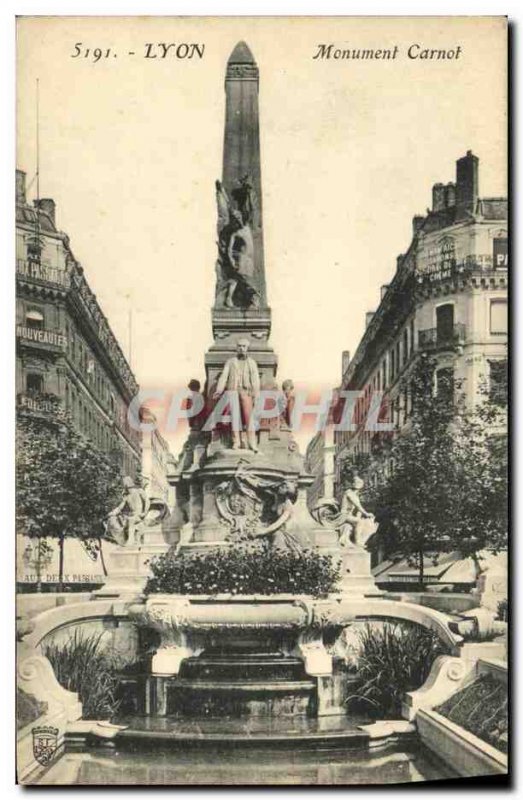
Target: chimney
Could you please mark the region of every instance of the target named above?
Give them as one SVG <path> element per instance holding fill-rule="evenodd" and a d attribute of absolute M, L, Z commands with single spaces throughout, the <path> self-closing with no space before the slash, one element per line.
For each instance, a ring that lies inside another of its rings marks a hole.
<path fill-rule="evenodd" d="M 445 204 L 448 208 L 456 206 L 456 186 L 453 182 L 448 182 L 445 188 Z"/>
<path fill-rule="evenodd" d="M 367 311 L 365 317 L 365 327 L 366 329 L 372 320 L 375 313 L 375 311 Z"/>
<path fill-rule="evenodd" d="M 342 351 L 342 378 L 343 376 L 347 370 L 350 362 L 350 351 L 346 350 Z"/>
<path fill-rule="evenodd" d="M 403 254 L 399 254 L 396 258 L 396 270 L 399 270 L 401 267 L 403 262 L 404 256 Z"/>
<path fill-rule="evenodd" d="M 424 223 L 425 219 L 425 217 L 421 215 L 415 215 L 412 220 L 413 233 L 414 237 L 421 229 Z"/>
<path fill-rule="evenodd" d="M 432 211 L 437 212 L 443 210 L 445 207 L 445 188 L 444 184 L 440 183 L 435 183 L 432 188 Z"/>
<path fill-rule="evenodd" d="M 458 218 L 462 218 L 466 216 L 468 212 L 474 212 L 478 198 L 479 188 L 479 159 L 469 150 L 464 157 L 457 160 L 456 165 L 456 201 Z"/>
<path fill-rule="evenodd" d="M 16 205 L 26 205 L 26 174 L 23 170 L 16 169 Z"/>
<path fill-rule="evenodd" d="M 382 300 L 384 297 L 388 289 L 388 285 L 382 285 L 380 288 L 380 299 Z"/>
<path fill-rule="evenodd" d="M 54 200 L 50 198 L 41 198 L 38 203 L 39 207 L 51 220 L 54 226 L 56 225 L 55 213 L 56 209 L 56 205 Z"/>

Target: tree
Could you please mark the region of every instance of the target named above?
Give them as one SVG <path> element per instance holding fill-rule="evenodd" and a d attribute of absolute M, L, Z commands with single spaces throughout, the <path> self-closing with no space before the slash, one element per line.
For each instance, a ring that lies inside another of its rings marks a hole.
<path fill-rule="evenodd" d="M 409 563 L 418 565 L 421 585 L 424 579 L 424 556 L 432 555 L 436 563 L 438 554 L 458 550 L 463 557 L 470 556 L 476 560 L 479 551 L 487 549 L 497 552 L 506 547 L 508 530 L 506 416 L 506 406 L 499 402 L 499 395 L 486 397 L 473 409 L 467 409 L 459 387 L 455 387 L 450 373 L 436 372 L 436 362 L 422 354 L 401 387 L 404 396 L 408 391 L 411 401 L 411 413 L 404 430 L 383 447 L 379 455 L 372 459 L 367 471 L 374 470 L 385 462 L 389 467 L 384 483 L 376 489 L 370 491 L 368 499 L 379 521 L 382 539 L 388 552 L 406 557 Z"/>
<path fill-rule="evenodd" d="M 16 470 L 17 492 L 17 531 L 33 539 L 57 538 L 59 549 L 59 588 L 63 589 L 64 543 L 66 537 L 77 537 L 89 548 L 93 539 L 102 537 L 102 522 L 107 513 L 117 502 L 121 493 L 121 475 L 113 460 L 95 447 L 90 441 L 75 430 L 65 416 L 57 413 L 47 418 L 19 417 L 17 428 L 17 459 Z"/>

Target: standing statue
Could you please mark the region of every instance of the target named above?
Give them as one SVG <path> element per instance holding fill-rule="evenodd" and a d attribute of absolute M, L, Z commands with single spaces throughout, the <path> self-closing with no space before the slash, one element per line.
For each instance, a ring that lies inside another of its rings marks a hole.
<path fill-rule="evenodd" d="M 291 379 L 285 379 L 282 384 L 282 389 L 285 406 L 281 415 L 284 428 L 290 430 L 292 429 L 292 420 L 295 403 L 295 397 L 294 384 Z"/>
<path fill-rule="evenodd" d="M 342 547 L 365 549 L 369 538 L 377 531 L 378 527 L 373 514 L 366 511 L 362 505 L 359 494 L 365 484 L 359 476 L 355 475 L 352 480 L 350 485 L 343 495 L 341 506 L 334 500 L 328 499 L 322 500 L 311 511 L 312 517 L 321 524 L 336 529 L 339 543 Z"/>
<path fill-rule="evenodd" d="M 256 361 L 248 356 L 249 340 L 243 338 L 237 341 L 237 355 L 228 359 L 218 379 L 214 395 L 216 401 L 225 390 L 238 392 L 241 422 L 241 431 L 235 430 L 233 424 L 232 437 L 232 448 L 245 447 L 245 433 L 248 447 L 254 452 L 258 452 L 258 447 L 256 441 L 256 435 L 253 424 L 253 410 L 255 401 L 260 391 L 260 380 Z"/>
<path fill-rule="evenodd" d="M 183 448 L 178 469 L 179 474 L 185 471 L 195 471 L 199 468 L 202 457 L 205 451 L 209 435 L 202 430 L 206 417 L 206 412 L 205 403 L 203 403 L 202 410 L 192 416 L 188 417 L 189 434 Z M 200 381 L 191 378 L 187 387 L 191 392 L 193 396 L 182 401 L 182 407 L 185 411 L 190 408 L 192 403 L 201 403 L 204 399 L 201 389 Z"/>
<path fill-rule="evenodd" d="M 218 216 L 218 240 L 217 291 L 220 296 L 224 293 L 223 303 L 227 307 L 256 307 L 259 303 L 259 294 L 254 282 L 254 246 L 251 226 L 253 215 L 253 189 L 246 175 L 232 193 L 237 206 L 235 209 L 220 181 L 216 181 L 216 193 Z"/>

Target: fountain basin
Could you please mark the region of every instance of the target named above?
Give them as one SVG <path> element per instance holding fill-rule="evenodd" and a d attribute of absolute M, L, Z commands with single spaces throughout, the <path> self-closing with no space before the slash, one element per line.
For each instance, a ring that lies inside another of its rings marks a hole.
<path fill-rule="evenodd" d="M 348 678 L 345 665 L 328 650 L 343 629 L 352 622 L 371 619 L 404 619 L 433 628 L 453 648 L 462 640 L 449 629 L 447 616 L 433 610 L 383 599 L 341 594 L 319 599 L 304 595 L 178 595 L 156 594 L 128 607 L 129 617 L 139 625 L 157 631 L 160 642 L 151 662 L 150 674 L 146 682 L 146 707 L 153 716 L 171 716 L 194 717 L 296 715 L 319 716 L 344 713 L 344 687 Z"/>
<path fill-rule="evenodd" d="M 158 631 L 161 637 L 161 648 L 183 647 L 197 651 L 216 644 L 257 642 L 261 638 L 267 641 L 278 641 L 279 645 L 315 643 L 322 646 L 325 631 L 340 629 L 354 621 L 377 619 L 393 619 L 409 621 L 434 630 L 452 651 L 464 640 L 450 628 L 448 616 L 432 609 L 409 603 L 351 594 L 330 595 L 326 598 L 314 598 L 308 595 L 277 594 L 271 595 L 187 595 L 159 594 L 149 595 L 143 602 L 131 604 L 128 608 L 128 616 L 139 625 L 143 625 Z"/>

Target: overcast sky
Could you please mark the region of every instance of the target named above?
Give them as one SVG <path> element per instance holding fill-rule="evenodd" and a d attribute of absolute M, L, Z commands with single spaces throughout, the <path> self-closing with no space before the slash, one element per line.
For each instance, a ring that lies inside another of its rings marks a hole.
<path fill-rule="evenodd" d="M 35 80 L 40 79 L 41 195 L 56 199 L 58 227 L 70 235 L 71 245 L 126 355 L 129 347 L 129 312 L 132 308 L 132 367 L 142 387 L 180 387 L 192 377 L 204 379 L 203 356 L 212 341 L 210 309 L 213 301 L 216 228 L 214 180 L 220 177 L 223 139 L 225 63 L 237 40 L 246 39 L 260 68 L 260 116 L 266 271 L 269 302 L 273 312 L 272 344 L 281 360 L 277 377 L 317 388 L 336 385 L 340 378 L 342 349 L 354 351 L 363 332 L 365 312 L 378 306 L 380 286 L 392 278 L 398 253 L 406 251 L 411 238 L 411 217 L 430 206 L 432 184 L 455 179 L 455 160 L 471 148 L 480 159 L 480 193 L 485 196 L 506 195 L 506 123 L 504 19 L 481 18 L 395 18 L 199 19 L 173 18 L 25 18 L 18 29 L 18 165 L 31 179 L 35 171 Z M 319 44 L 332 42 L 343 48 L 400 48 L 395 61 L 314 60 Z M 144 59 L 146 43 L 204 43 L 202 60 Z M 412 42 L 428 48 L 461 48 L 461 58 L 450 61 L 409 60 L 406 53 Z M 84 51 L 97 47 L 111 54 L 96 63 Z M 180 444 L 178 435 L 171 439 L 175 452 Z M 80 43 L 81 56 L 73 58 L 76 43 Z"/>

